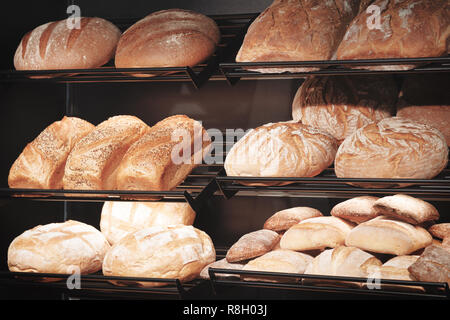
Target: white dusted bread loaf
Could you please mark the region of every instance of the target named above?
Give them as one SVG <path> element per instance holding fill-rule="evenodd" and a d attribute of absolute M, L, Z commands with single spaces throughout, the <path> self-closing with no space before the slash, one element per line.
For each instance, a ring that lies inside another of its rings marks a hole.
<path fill-rule="evenodd" d="M 314 208 L 308 207 L 294 207 L 279 211 L 267 219 L 264 224 L 264 229 L 269 229 L 277 232 L 286 230 L 298 223 L 302 221 L 310 218 L 322 216 L 322 213 L 318 210 Z"/>
<path fill-rule="evenodd" d="M 176 67 L 193 66 L 205 60 L 214 53 L 216 47 L 220 39 L 220 32 L 214 20 L 202 14 L 188 10 L 176 9 L 171 9 L 154 12 L 148 15 L 134 24 L 123 33 L 118 44 L 115 59 L 115 65 L 119 68 L 167 67 Z"/>
<path fill-rule="evenodd" d="M 40 225 L 26 231 L 14 239 L 11 243 L 8 249 L 8 267 L 10 271 L 15 272 L 55 273 L 68 274 L 75 272 L 86 274 L 97 272 L 101 269 L 104 257 L 110 246 L 106 239 L 100 231 L 93 227 L 84 223 L 72 220 L 69 220 L 63 223 L 52 223 L 44 225 Z"/>
<path fill-rule="evenodd" d="M 279 122 L 266 124 L 250 131 L 231 148 L 225 160 L 224 167 L 228 176 L 259 177 L 311 177 L 316 176 L 333 163 L 337 147 L 335 139 L 329 134 L 315 128 L 294 122 Z M 261 183 L 270 186 L 271 182 Z"/>
<path fill-rule="evenodd" d="M 157 226 L 144 229 L 129 234 L 124 237 L 111 248 L 106 255 L 103 264 L 103 275 L 111 276 L 139 277 L 169 279 L 178 279 L 183 283 L 197 278 L 204 267 L 215 261 L 216 257 L 214 246 L 210 237 L 204 232 L 192 226 L 177 225 Z M 146 282 L 142 281 L 137 284 L 146 287 L 166 286 L 166 282 Z"/>
<path fill-rule="evenodd" d="M 63 189 L 63 179 L 66 162 L 69 155 L 76 143 L 94 129 L 95 126 L 84 120 L 74 117 L 63 117 L 63 119 L 52 123 L 46 128 L 31 142 L 27 145 L 11 167 L 8 178 L 8 184 L 10 188 L 60 189 Z"/>
<path fill-rule="evenodd" d="M 393 117 L 384 119 L 376 123 L 369 124 L 359 129 L 344 140 L 337 152 L 335 162 L 335 172 L 337 177 L 344 178 L 386 178 L 409 179 L 430 179 L 436 176 L 446 167 L 448 160 L 448 148 L 444 137 L 438 130 L 430 126 L 399 117 Z M 365 184 L 369 186 L 377 186 L 372 184 Z"/>
<path fill-rule="evenodd" d="M 374 207 L 374 203 L 379 199 L 378 197 L 368 196 L 359 196 L 339 203 L 332 208 L 330 212 L 331 215 L 340 218 L 353 222 L 358 224 L 372 219 L 379 215 L 377 211 Z"/>
<path fill-rule="evenodd" d="M 68 157 L 63 180 L 64 189 L 97 190 L 114 190 L 116 187 L 116 171 L 124 155 L 130 146 L 136 141 L 148 130 L 148 126 L 142 121 L 135 116 L 121 115 L 109 118 L 98 125 L 87 135 L 83 139 L 79 140 Z"/>
<path fill-rule="evenodd" d="M 100 67 L 110 61 L 114 56 L 117 44 L 119 40 L 121 33 L 119 29 L 107 20 L 95 17 L 81 17 L 79 21 L 79 28 L 75 25 L 71 30 L 72 23 L 67 19 L 44 24 L 27 33 L 22 39 L 15 53 L 14 60 L 14 65 L 17 70 L 40 70 L 63 69 L 84 69 Z"/>
<path fill-rule="evenodd" d="M 153 226 L 163 226 L 175 224 L 192 225 L 195 219 L 195 213 L 188 203 L 184 202 L 131 202 L 109 201 L 104 203 L 101 214 L 100 225 L 100 229 L 112 246 L 124 236 L 130 233 Z"/>
<path fill-rule="evenodd" d="M 226 258 L 228 262 L 237 262 L 251 259 L 262 255 L 272 250 L 279 243 L 280 238 L 279 234 L 274 231 L 265 229 L 254 231 L 246 234 L 239 238 L 228 250 L 226 254 Z"/>
<path fill-rule="evenodd" d="M 361 127 L 372 122 L 375 122 L 394 115 L 398 92 L 397 85 L 392 77 L 386 76 L 329 76 L 319 77 L 308 77 L 298 89 L 292 104 L 292 116 L 295 121 L 300 121 L 304 124 L 318 128 L 329 133 L 340 143 L 348 136 Z"/>

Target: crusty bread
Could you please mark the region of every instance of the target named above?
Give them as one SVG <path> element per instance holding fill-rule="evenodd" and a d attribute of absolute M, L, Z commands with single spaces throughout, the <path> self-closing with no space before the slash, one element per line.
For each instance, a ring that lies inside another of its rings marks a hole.
<path fill-rule="evenodd" d="M 431 244 L 432 240 L 432 236 L 423 228 L 418 226 L 414 226 L 405 222 L 382 216 L 378 217 L 358 225 L 350 231 L 345 240 L 345 245 L 357 247 L 364 250 L 376 253 L 380 253 L 398 255 L 408 255 Z"/>
<path fill-rule="evenodd" d="M 373 28 L 371 22 L 374 12 L 363 12 L 356 17 L 349 27 L 337 51 L 337 59 L 341 60 L 364 59 L 398 58 L 434 57 L 446 55 L 449 51 L 450 27 L 450 3 L 446 0 L 421 1 L 409 0 L 400 1 L 396 0 L 376 0 L 372 4 L 380 9 L 381 13 L 380 20 L 380 28 Z M 407 70 L 415 67 L 415 65 L 377 65 L 365 67 L 357 67 L 374 70 Z"/>
<path fill-rule="evenodd" d="M 144 229 L 126 235 L 109 250 L 104 259 L 103 266 L 103 274 L 107 276 L 117 276 L 172 279 L 178 279 L 183 283 L 197 278 L 204 267 L 217 259 L 211 238 L 204 232 L 191 226 L 179 225 L 170 226 L 157 226 Z M 146 282 L 142 281 L 135 284 L 145 287 L 154 287 L 166 285 L 166 282 Z M 128 284 L 127 282 L 112 281 L 115 285 Z"/>
<path fill-rule="evenodd" d="M 202 163 L 203 155 L 207 153 L 211 144 L 211 140 L 206 131 L 200 123 L 184 115 L 175 115 L 167 118 L 159 122 L 152 127 L 138 140 L 131 146 L 125 154 L 117 170 L 117 188 L 124 190 L 139 190 L 162 191 L 172 190 L 188 176 L 193 169 Z M 179 156 L 182 151 L 182 157 Z"/>
<path fill-rule="evenodd" d="M 316 176 L 333 163 L 337 147 L 335 139 L 330 135 L 318 129 L 295 122 L 279 122 L 266 124 L 250 131 L 231 148 L 225 160 L 224 167 L 228 176 L 267 177 L 311 177 Z M 278 183 L 264 182 L 262 183 L 254 183 L 254 185 L 270 185 Z M 290 182 L 282 182 L 286 184 Z"/>
<path fill-rule="evenodd" d="M 288 229 L 283 235 L 280 241 L 280 247 L 283 249 L 288 249 L 298 251 L 312 250 L 328 248 L 333 248 L 344 244 L 347 235 L 353 227 L 353 224 L 336 217 L 327 216 L 306 219 Z"/>
<path fill-rule="evenodd" d="M 112 117 L 96 126 L 91 132 L 82 139 L 77 142 L 68 158 L 63 179 L 64 189 L 99 190 L 112 190 L 116 188 L 116 170 L 128 148 L 144 134 L 148 130 L 148 126 L 138 118 L 133 116 L 122 115 Z"/>
<path fill-rule="evenodd" d="M 194 66 L 203 61 L 213 54 L 220 39 L 220 32 L 214 20 L 202 14 L 187 10 L 177 9 L 170 9 L 152 13 L 137 22 L 125 31 L 121 37 L 117 47 L 115 62 L 116 67 L 121 68 L 166 67 L 175 67 Z"/>
<path fill-rule="evenodd" d="M 306 219 L 314 217 L 322 216 L 322 213 L 318 210 L 314 208 L 308 207 L 295 207 L 286 209 L 277 212 L 266 220 L 263 228 L 271 230 L 278 232 L 287 230 L 294 225 Z"/>
<path fill-rule="evenodd" d="M 228 262 L 236 262 L 248 260 L 262 255 L 272 250 L 279 241 L 280 237 L 277 233 L 271 230 L 262 229 L 260 230 L 254 231 L 244 235 L 237 240 L 227 251 L 226 258 Z"/>
<path fill-rule="evenodd" d="M 101 213 L 100 224 L 100 229 L 111 245 L 115 244 L 125 235 L 139 230 L 154 226 L 163 226 L 175 224 L 192 225 L 195 219 L 196 214 L 187 202 L 181 202 L 114 202 L 110 201 L 104 203 Z"/>
<path fill-rule="evenodd" d="M 330 60 L 335 52 L 351 20 L 358 14 L 360 2 L 359 0 L 308 1 L 302 0 L 297 1 L 287 0 L 275 0 L 267 9 L 258 16 L 250 26 L 246 34 L 242 45 L 236 57 L 236 62 L 262 62 L 287 61 Z M 319 69 L 307 67 L 287 68 L 255 68 L 254 71 L 275 73 L 288 72 L 303 72 Z"/>
<path fill-rule="evenodd" d="M 54 122 L 46 128 L 31 142 L 27 145 L 19 156 L 15 161 L 10 169 L 8 180 L 9 187 L 14 188 L 56 189 L 63 189 L 63 178 L 66 161 L 72 149 L 78 141 L 94 129 L 94 126 L 88 122 L 75 117 L 63 117 L 62 120 Z"/>
<path fill-rule="evenodd" d="M 448 148 L 444 137 L 437 129 L 403 118 L 394 117 L 384 119 L 376 123 L 369 124 L 359 129 L 345 139 L 337 151 L 335 162 L 335 172 L 337 177 L 344 178 L 383 178 L 414 179 L 430 179 L 436 176 L 446 167 L 448 160 Z M 364 184 L 368 187 L 378 187 L 374 184 Z M 394 184 L 385 183 L 394 186 L 401 186 Z M 409 184 L 404 182 L 404 186 Z"/>
<path fill-rule="evenodd" d="M 383 197 L 374 203 L 374 207 L 380 215 L 391 217 L 416 225 L 421 224 L 427 221 L 431 221 L 438 220 L 440 216 L 438 210 L 431 204 L 423 200 L 403 194 L 395 194 L 397 195 Z"/>
<path fill-rule="evenodd" d="M 80 28 L 69 29 L 67 19 L 44 24 L 27 33 L 22 39 L 15 53 L 14 60 L 14 65 L 17 70 L 40 70 L 63 69 L 84 69 L 100 67 L 110 61 L 114 56 L 115 50 L 121 34 L 120 30 L 110 22 L 100 18 L 94 17 L 80 17 Z"/>
<path fill-rule="evenodd" d="M 360 196 L 358 197 L 352 198 L 337 204 L 331 209 L 330 214 L 333 216 L 347 220 L 358 224 L 372 219 L 379 215 L 373 206 L 375 202 L 380 198 L 372 196 Z"/>
<path fill-rule="evenodd" d="M 446 250 L 445 248 L 435 245 L 432 245 L 427 247 L 417 260 L 408 269 L 411 274 L 415 279 L 419 281 L 434 282 L 447 282 L 450 286 L 450 250 Z"/>
<path fill-rule="evenodd" d="M 86 274 L 97 272 L 101 269 L 104 257 L 110 247 L 106 239 L 101 232 L 91 226 L 84 223 L 72 220 L 69 220 L 63 223 L 52 223 L 44 225 L 40 225 L 26 231 L 14 239 L 11 243 L 8 249 L 8 267 L 10 271 L 15 272 L 55 273 L 68 274 L 75 272 Z"/>
<path fill-rule="evenodd" d="M 202 271 L 200 273 L 200 278 L 205 279 L 210 279 L 209 272 L 209 268 L 226 269 L 237 270 L 241 270 L 245 265 L 246 264 L 238 263 L 230 263 L 225 259 L 227 258 L 223 258 L 223 259 L 213 262 L 204 267 Z M 233 274 L 220 273 L 216 273 L 216 276 L 221 278 L 232 277 L 239 277 L 239 275 Z"/>
<path fill-rule="evenodd" d="M 435 237 L 438 238 L 443 239 L 447 237 L 450 237 L 450 223 L 441 223 L 433 225 L 429 229 L 428 227 L 428 231 Z"/>
<path fill-rule="evenodd" d="M 321 76 L 307 78 L 302 84 L 297 91 L 292 104 L 292 115 L 294 120 L 320 129 L 329 133 L 340 143 L 348 136 L 358 129 L 369 123 L 379 121 L 395 114 L 395 104 L 397 100 L 398 92 L 397 84 L 391 76 Z"/>

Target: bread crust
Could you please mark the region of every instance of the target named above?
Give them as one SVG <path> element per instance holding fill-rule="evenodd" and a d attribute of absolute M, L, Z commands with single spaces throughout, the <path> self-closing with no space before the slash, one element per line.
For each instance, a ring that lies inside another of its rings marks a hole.
<path fill-rule="evenodd" d="M 336 205 L 331 209 L 330 214 L 333 216 L 340 218 L 359 224 L 372 219 L 379 215 L 373 206 L 375 202 L 379 199 L 378 197 L 368 196 L 359 196 L 342 202 Z"/>
<path fill-rule="evenodd" d="M 244 235 L 238 239 L 238 241 L 231 246 L 228 250 L 226 256 L 227 261 L 231 263 L 236 262 L 248 260 L 262 255 L 272 250 L 279 241 L 280 237 L 276 232 L 269 230 L 265 229 L 261 229 Z"/>
<path fill-rule="evenodd" d="M 262 228 L 272 230 L 277 232 L 287 230 L 294 225 L 306 219 L 314 217 L 322 216 L 322 213 L 318 210 L 314 208 L 306 207 L 295 207 L 282 210 L 277 212 L 266 220 Z"/>

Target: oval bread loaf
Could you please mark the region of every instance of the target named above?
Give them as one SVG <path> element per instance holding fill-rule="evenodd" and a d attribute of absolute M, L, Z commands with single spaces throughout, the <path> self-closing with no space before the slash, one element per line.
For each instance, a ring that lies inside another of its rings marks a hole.
<path fill-rule="evenodd" d="M 352 198 L 337 204 L 331 210 L 330 215 L 347 220 L 358 224 L 372 219 L 380 214 L 374 209 L 374 203 L 380 198 L 371 196 L 360 196 L 358 197 Z"/>
<path fill-rule="evenodd" d="M 266 220 L 264 224 L 264 229 L 272 230 L 277 232 L 287 230 L 294 225 L 304 220 L 314 217 L 322 216 L 322 213 L 318 210 L 314 208 L 306 207 L 295 207 L 282 210 L 277 212 Z"/>

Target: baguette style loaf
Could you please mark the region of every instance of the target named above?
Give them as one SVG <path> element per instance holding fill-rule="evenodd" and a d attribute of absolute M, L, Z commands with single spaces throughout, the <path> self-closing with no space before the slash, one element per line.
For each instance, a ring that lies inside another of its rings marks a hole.
<path fill-rule="evenodd" d="M 95 17 L 80 17 L 80 29 L 74 28 L 70 29 L 68 19 L 47 23 L 36 28 L 25 35 L 22 39 L 15 53 L 14 60 L 14 65 L 17 70 L 43 70 L 66 69 L 84 69 L 100 67 L 110 61 L 114 56 L 115 50 L 121 34 L 120 30 L 109 21 Z"/>
<path fill-rule="evenodd" d="M 54 122 L 45 129 L 31 142 L 27 145 L 11 167 L 8 178 L 8 184 L 10 188 L 60 189 L 63 189 L 63 177 L 67 159 L 77 142 L 93 130 L 95 126 L 86 121 L 75 117 L 63 117 L 62 120 Z"/>

